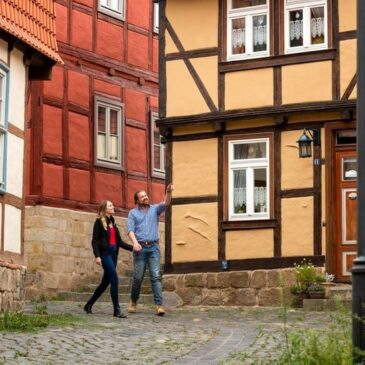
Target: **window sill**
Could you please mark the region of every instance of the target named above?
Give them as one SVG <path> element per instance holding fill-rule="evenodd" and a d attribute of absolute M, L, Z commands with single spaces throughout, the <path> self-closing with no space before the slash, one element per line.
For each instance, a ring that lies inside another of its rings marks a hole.
<path fill-rule="evenodd" d="M 153 178 L 164 179 L 166 178 L 166 173 L 164 172 L 152 171 L 152 174 L 151 175 Z"/>
<path fill-rule="evenodd" d="M 99 5 L 98 10 L 99 14 L 100 13 L 118 20 L 123 21 L 125 20 L 125 18 L 124 14 L 115 10 L 104 7 L 103 7 Z"/>
<path fill-rule="evenodd" d="M 252 229 L 262 229 L 275 228 L 277 223 L 278 222 L 274 219 L 264 219 L 260 220 L 253 220 L 231 221 L 222 221 L 221 226 L 222 230 L 226 231 L 231 230 Z"/>
<path fill-rule="evenodd" d="M 99 161 L 99 160 L 95 162 L 95 166 L 98 167 L 109 168 L 107 169 L 115 170 L 124 171 L 124 167 L 121 166 L 121 165 L 105 162 Z"/>
<path fill-rule="evenodd" d="M 227 72 L 236 71 L 250 70 L 255 69 L 289 65 L 330 60 L 334 60 L 336 57 L 336 49 L 327 49 L 325 50 L 321 50 L 287 54 L 283 55 L 254 59 L 249 59 L 237 61 L 230 61 L 220 62 L 219 67 L 219 72 L 223 73 Z"/>

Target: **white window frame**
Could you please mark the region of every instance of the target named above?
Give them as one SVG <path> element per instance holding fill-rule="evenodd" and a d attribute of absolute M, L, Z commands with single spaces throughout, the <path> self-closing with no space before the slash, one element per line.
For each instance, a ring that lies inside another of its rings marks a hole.
<path fill-rule="evenodd" d="M 159 3 L 157 2 L 153 2 L 153 32 L 155 33 L 159 33 Z"/>
<path fill-rule="evenodd" d="M 270 219 L 270 194 L 271 190 L 270 171 L 270 137 L 265 137 L 263 138 L 247 138 L 236 140 L 232 140 L 228 141 L 228 212 L 230 221 L 237 220 L 259 220 Z M 246 191 L 247 204 L 246 213 L 235 213 L 234 210 L 233 198 L 234 194 L 234 171 L 246 169 L 246 173 L 247 193 Z M 267 207 L 266 208 L 266 212 L 254 212 L 254 170 L 258 168 L 266 168 L 266 179 L 267 183 L 266 196 Z M 266 145 L 266 158 L 256 158 L 241 160 L 234 160 L 234 146 L 240 144 L 263 143 L 263 141 Z"/>
<path fill-rule="evenodd" d="M 124 144 L 124 106 L 122 103 L 106 98 L 98 96 L 95 96 L 94 121 L 94 130 L 95 160 L 95 164 L 99 166 L 103 166 L 116 169 L 124 169 L 124 151 L 122 147 Z M 116 160 L 108 158 L 98 158 L 97 152 L 98 144 L 98 107 L 102 107 L 106 108 L 106 151 L 109 151 L 110 127 L 110 110 L 113 109 L 118 111 L 118 137 L 119 141 L 118 146 L 118 159 Z"/>
<path fill-rule="evenodd" d="M 228 61 L 240 60 L 265 57 L 270 56 L 270 1 L 268 0 L 266 5 L 262 5 L 236 9 L 232 9 L 232 0 L 228 0 L 227 23 L 227 57 Z M 267 49 L 264 51 L 254 52 L 252 38 L 253 40 L 253 29 L 252 22 L 254 16 L 259 16 L 261 15 L 266 15 L 267 19 Z M 232 54 L 232 21 L 236 19 L 240 19 L 244 17 L 245 18 L 246 40 L 246 54 Z"/>
<path fill-rule="evenodd" d="M 160 166 L 163 167 L 159 169 L 155 168 L 154 163 L 154 147 L 155 145 L 154 140 L 154 136 L 155 122 L 158 118 L 158 113 L 154 112 L 151 112 L 151 126 L 150 130 L 151 136 L 150 141 L 151 139 L 151 173 L 153 177 L 164 178 L 165 178 L 166 173 L 165 162 L 165 153 L 166 155 L 165 145 L 161 143 L 162 137 L 160 134 L 160 141 L 159 145 L 160 149 Z"/>
<path fill-rule="evenodd" d="M 7 144 L 8 122 L 8 112 L 9 90 L 9 76 L 8 78 L 9 69 L 2 64 L 0 64 L 0 71 L 1 97 L 0 120 L 0 193 L 6 192 L 6 177 L 7 155 Z"/>
<path fill-rule="evenodd" d="M 285 33 L 284 37 L 285 39 L 285 54 L 304 52 L 327 49 L 328 47 L 328 5 L 327 0 L 284 0 L 284 4 L 285 8 L 284 12 L 285 14 Z M 323 44 L 313 45 L 311 43 L 310 14 L 310 9 L 316 7 L 324 7 L 324 16 L 325 20 L 324 25 L 324 40 L 325 40 Z M 303 46 L 294 47 L 290 47 L 289 22 L 289 12 L 302 9 L 303 13 Z"/>
<path fill-rule="evenodd" d="M 98 0 L 98 11 L 105 14 L 110 16 L 121 20 L 125 20 L 125 8 L 126 0 Z M 113 6 L 110 2 L 115 1 L 117 2 L 117 6 Z"/>

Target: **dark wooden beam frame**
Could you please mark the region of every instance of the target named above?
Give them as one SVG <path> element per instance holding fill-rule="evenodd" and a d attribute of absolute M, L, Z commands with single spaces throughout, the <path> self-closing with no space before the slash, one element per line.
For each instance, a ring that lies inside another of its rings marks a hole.
<path fill-rule="evenodd" d="M 263 258 L 239 260 L 228 260 L 228 271 L 243 270 L 256 270 L 261 269 L 266 270 L 293 267 L 295 263 L 298 263 L 304 260 L 310 262 L 315 266 L 323 266 L 326 258 L 322 255 L 317 256 L 306 256 L 284 257 L 277 257 Z M 198 272 L 218 272 L 222 271 L 221 265 L 221 261 L 198 261 L 200 262 L 178 263 L 165 263 L 164 268 L 164 272 L 167 274 L 191 273 Z"/>
<path fill-rule="evenodd" d="M 338 101 L 333 101 L 309 103 L 305 103 L 291 104 L 279 106 L 235 110 L 223 112 L 209 113 L 202 114 L 162 118 L 156 121 L 157 127 L 166 127 L 170 128 L 180 126 L 210 122 L 218 120 L 222 123 L 228 121 L 254 119 L 281 116 L 287 116 L 305 113 L 319 113 L 340 112 L 347 109 L 356 109 L 356 100 L 346 100 L 342 101 Z"/>

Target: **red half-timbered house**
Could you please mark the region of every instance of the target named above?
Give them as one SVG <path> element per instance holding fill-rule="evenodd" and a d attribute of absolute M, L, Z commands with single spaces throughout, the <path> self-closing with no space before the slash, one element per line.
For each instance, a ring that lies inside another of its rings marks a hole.
<path fill-rule="evenodd" d="M 162 199 L 164 191 L 164 151 L 158 131 L 154 125 L 158 108 L 158 9 L 151 0 L 57 0 L 56 5 L 57 39 L 60 55 L 66 64 L 54 68 L 51 81 L 32 82 L 32 98 L 29 106 L 31 122 L 28 129 L 28 153 L 26 195 L 26 232 L 25 251 L 30 273 L 29 288 L 30 296 L 41 290 L 67 289 L 88 283 L 95 270 L 90 245 L 90 238 L 97 205 L 103 199 L 111 200 L 115 204 L 119 223 L 124 231 L 128 210 L 134 206 L 133 195 L 136 190 L 145 189 L 153 201 Z M 125 260 L 130 261 L 129 255 Z"/>

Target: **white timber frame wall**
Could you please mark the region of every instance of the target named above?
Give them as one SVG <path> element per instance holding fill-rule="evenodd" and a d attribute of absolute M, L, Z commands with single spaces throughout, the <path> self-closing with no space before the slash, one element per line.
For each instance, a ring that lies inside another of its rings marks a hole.
<path fill-rule="evenodd" d="M 0 146 L 0 154 L 2 174 L 2 182 L 0 190 L 0 261 L 8 261 L 16 263 L 23 263 L 24 208 L 25 204 L 24 195 L 24 179 L 25 134 L 25 112 L 27 77 L 27 68 L 24 63 L 24 54 L 16 48 L 9 47 L 8 43 L 4 40 L 0 40 L 0 66 L 2 73 L 6 79 L 6 88 L 0 96 L 4 112 L 4 119 L 1 126 L 1 131 L 3 142 Z"/>

